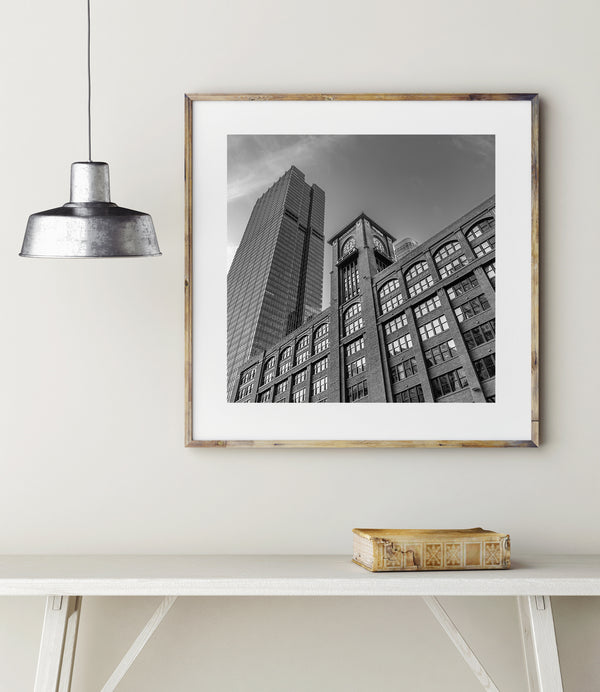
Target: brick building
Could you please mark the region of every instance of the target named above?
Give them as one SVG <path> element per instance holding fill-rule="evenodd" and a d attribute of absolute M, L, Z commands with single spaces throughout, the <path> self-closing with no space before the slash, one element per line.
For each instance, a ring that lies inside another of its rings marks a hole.
<path fill-rule="evenodd" d="M 495 207 L 493 196 L 419 246 L 402 241 L 402 255 L 396 260 L 393 236 L 363 213 L 330 239 L 332 260 L 330 308 L 309 317 L 307 321 L 248 360 L 241 369 L 234 388 L 236 402 L 495 402 Z"/>

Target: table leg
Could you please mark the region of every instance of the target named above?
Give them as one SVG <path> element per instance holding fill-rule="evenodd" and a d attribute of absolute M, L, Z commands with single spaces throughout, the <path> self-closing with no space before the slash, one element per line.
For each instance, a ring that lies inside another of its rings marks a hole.
<path fill-rule="evenodd" d="M 530 692 L 563 692 L 562 680 L 550 597 L 546 596 L 524 596 L 518 598 L 520 620 L 527 671 Z"/>
<path fill-rule="evenodd" d="M 46 600 L 46 606 L 36 674 L 34 692 L 70 692 L 72 674 L 82 600 L 80 596 L 48 596 Z"/>

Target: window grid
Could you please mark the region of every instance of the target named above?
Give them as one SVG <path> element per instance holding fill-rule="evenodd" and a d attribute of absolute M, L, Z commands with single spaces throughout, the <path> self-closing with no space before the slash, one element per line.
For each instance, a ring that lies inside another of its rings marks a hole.
<path fill-rule="evenodd" d="M 411 298 L 416 296 L 426 290 L 433 285 L 434 281 L 431 275 L 427 275 L 427 276 L 418 282 L 413 285 L 409 287 L 409 294 Z"/>
<path fill-rule="evenodd" d="M 306 361 L 309 357 L 309 352 L 307 349 L 296 354 L 295 364 L 298 365 Z"/>
<path fill-rule="evenodd" d="M 288 387 L 288 380 L 285 380 L 281 382 L 276 386 L 276 395 L 279 395 L 287 391 Z"/>
<path fill-rule="evenodd" d="M 291 361 L 288 360 L 280 364 L 279 369 L 279 375 L 284 374 L 290 370 L 291 368 Z"/>
<path fill-rule="evenodd" d="M 411 358 L 395 365 L 391 369 L 391 378 L 393 383 L 396 383 L 414 375 L 417 374 L 417 363 L 415 358 Z"/>
<path fill-rule="evenodd" d="M 387 344 L 388 351 L 391 356 L 396 355 L 408 349 L 412 348 L 412 339 L 410 334 L 406 334 L 391 342 Z"/>
<path fill-rule="evenodd" d="M 386 335 L 388 336 L 394 333 L 403 327 L 407 326 L 408 321 L 407 318 L 406 313 L 402 313 L 392 320 L 384 324 L 384 330 Z"/>
<path fill-rule="evenodd" d="M 450 299 L 454 299 L 480 285 L 479 284 L 477 279 L 474 274 L 470 274 L 446 289 Z"/>
<path fill-rule="evenodd" d="M 281 353 L 280 358 L 280 362 L 287 359 L 291 357 L 292 347 L 288 345 Z"/>
<path fill-rule="evenodd" d="M 264 392 L 259 395 L 259 403 L 271 402 L 271 395 L 272 391 L 273 390 L 269 389 L 268 390 Z"/>
<path fill-rule="evenodd" d="M 275 356 L 272 356 L 266 361 L 265 366 L 265 370 L 268 370 L 274 368 L 275 364 Z"/>
<path fill-rule="evenodd" d="M 477 375 L 481 382 L 495 377 L 495 354 L 485 355 L 484 357 L 473 362 Z"/>
<path fill-rule="evenodd" d="M 459 368 L 432 379 L 431 382 L 433 395 L 436 399 L 456 391 L 464 389 L 468 387 L 468 382 L 463 368 Z"/>
<path fill-rule="evenodd" d="M 314 363 L 313 368 L 313 374 L 317 374 L 322 372 L 328 368 L 328 356 L 326 356 L 326 357 Z"/>
<path fill-rule="evenodd" d="M 414 310 L 417 318 L 420 318 L 436 309 L 441 307 L 441 302 L 439 296 L 436 294 L 429 299 L 415 306 Z"/>
<path fill-rule="evenodd" d="M 417 278 L 421 274 L 428 270 L 428 265 L 426 261 L 421 261 L 412 266 L 405 274 L 406 281 L 411 281 Z"/>
<path fill-rule="evenodd" d="M 461 255 L 461 256 L 454 259 L 449 263 L 439 268 L 439 271 L 441 278 L 445 278 L 449 276 L 468 264 L 468 261 L 465 255 Z"/>
<path fill-rule="evenodd" d="M 327 390 L 328 382 L 328 378 L 329 377 L 325 376 L 317 380 L 312 383 L 312 397 L 316 396 Z"/>
<path fill-rule="evenodd" d="M 299 351 L 303 349 L 308 347 L 309 341 L 309 336 L 307 335 L 303 335 L 298 341 L 296 345 L 296 350 Z"/>
<path fill-rule="evenodd" d="M 442 314 L 441 316 L 419 327 L 419 331 L 422 341 L 426 340 L 449 329 L 446 316 Z"/>
<path fill-rule="evenodd" d="M 266 384 L 270 382 L 274 379 L 275 374 L 273 370 L 264 373 L 263 380 L 262 384 Z"/>
<path fill-rule="evenodd" d="M 329 347 L 329 340 L 330 339 L 326 338 L 315 343 L 314 348 L 314 354 L 317 354 L 325 350 Z"/>
<path fill-rule="evenodd" d="M 473 250 L 478 258 L 482 257 L 492 252 L 495 248 L 495 238 L 491 237 L 487 239 L 480 244 L 474 247 Z"/>
<path fill-rule="evenodd" d="M 327 335 L 328 334 L 328 330 L 329 324 L 326 322 L 319 326 L 315 331 L 314 336 L 315 340 L 319 339 Z"/>
<path fill-rule="evenodd" d="M 455 240 L 440 248 L 435 254 L 434 259 L 439 264 L 442 260 L 446 259 L 460 250 L 460 243 Z"/>
<path fill-rule="evenodd" d="M 457 350 L 454 339 L 450 339 L 450 340 L 437 345 L 429 349 L 425 350 L 424 355 L 427 366 L 431 367 L 449 360 L 457 356 Z"/>
<path fill-rule="evenodd" d="M 360 382 L 347 387 L 346 392 L 346 400 L 349 402 L 353 402 L 366 397 L 368 394 L 368 389 L 367 382 L 368 381 L 364 380 Z"/>
<path fill-rule="evenodd" d="M 341 249 L 341 253 L 342 257 L 345 256 L 355 249 L 356 245 L 355 238 L 352 236 L 346 240 L 343 244 Z"/>
<path fill-rule="evenodd" d="M 491 308 L 489 302 L 484 294 L 482 294 L 455 308 L 454 312 L 455 312 L 458 322 L 461 323 L 465 320 L 481 313 Z"/>
<path fill-rule="evenodd" d="M 295 403 L 301 403 L 306 401 L 306 390 L 305 388 L 292 392 L 292 402 Z"/>
<path fill-rule="evenodd" d="M 238 394 L 238 399 L 242 399 L 249 395 L 252 389 L 252 383 L 251 383 L 244 386 L 240 387 Z"/>
<path fill-rule="evenodd" d="M 294 386 L 296 386 L 300 384 L 306 380 L 307 374 L 306 368 L 298 373 L 294 375 Z"/>
<path fill-rule="evenodd" d="M 367 357 L 363 356 L 358 359 L 347 364 L 347 376 L 350 377 L 355 376 L 365 371 L 366 367 L 366 358 Z"/>
<path fill-rule="evenodd" d="M 484 266 L 484 269 L 488 278 L 493 286 L 495 287 L 495 280 L 496 276 L 495 261 L 492 262 Z"/>
<path fill-rule="evenodd" d="M 490 342 L 495 339 L 495 320 L 490 320 L 490 321 L 466 331 L 463 335 L 466 344 L 469 348 L 473 348 L 479 345 Z"/>
<path fill-rule="evenodd" d="M 466 235 L 468 241 L 471 243 L 477 238 L 489 230 L 494 230 L 494 220 L 491 218 L 487 218 L 480 221 L 469 230 Z"/>
<path fill-rule="evenodd" d="M 383 285 L 383 286 L 379 291 L 379 297 L 382 298 L 392 293 L 400 288 L 400 284 L 398 279 L 394 278 Z"/>
<path fill-rule="evenodd" d="M 342 301 L 344 302 L 356 296 L 360 293 L 358 268 L 356 259 L 345 265 L 342 269 Z"/>
<path fill-rule="evenodd" d="M 394 397 L 394 401 L 401 403 L 419 403 L 424 402 L 424 397 L 422 387 L 420 384 L 397 393 Z"/>
<path fill-rule="evenodd" d="M 242 376 L 240 381 L 240 385 L 244 385 L 253 380 L 256 374 L 256 367 L 251 368 L 251 369 L 246 371 Z"/>
<path fill-rule="evenodd" d="M 390 299 L 385 302 L 381 304 L 381 311 L 383 315 L 389 312 L 395 308 L 400 306 L 403 302 L 403 298 L 399 293 Z"/>
<path fill-rule="evenodd" d="M 350 356 L 356 353 L 364 348 L 364 337 L 361 336 L 360 338 L 353 341 L 346 345 L 345 349 L 346 353 L 346 357 Z"/>

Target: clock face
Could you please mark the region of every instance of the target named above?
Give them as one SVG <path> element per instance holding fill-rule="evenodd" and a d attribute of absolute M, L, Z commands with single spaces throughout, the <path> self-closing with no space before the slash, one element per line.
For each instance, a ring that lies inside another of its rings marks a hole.
<path fill-rule="evenodd" d="M 386 250 L 383 244 L 379 238 L 375 237 L 374 238 L 374 245 L 377 250 L 384 254 L 386 254 Z"/>
<path fill-rule="evenodd" d="M 342 249 L 342 256 L 345 256 L 355 249 L 356 245 L 355 238 L 351 237 L 343 244 Z"/>

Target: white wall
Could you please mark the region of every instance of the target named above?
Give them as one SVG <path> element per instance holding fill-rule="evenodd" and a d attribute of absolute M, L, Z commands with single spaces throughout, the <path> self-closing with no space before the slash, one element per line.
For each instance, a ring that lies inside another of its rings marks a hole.
<path fill-rule="evenodd" d="M 598 4 L 589 0 L 559 2 L 455 0 L 408 1 L 315 0 L 95 1 L 94 12 L 94 158 L 111 163 L 113 200 L 153 214 L 164 256 L 156 260 L 78 261 L 27 261 L 17 256 L 28 214 L 67 202 L 69 164 L 86 156 L 85 87 L 85 2 L 81 0 L 2 2 L 0 33 L 0 186 L 3 212 L 0 239 L 1 357 L 0 406 L 0 553 L 348 553 L 351 527 L 358 525 L 444 527 L 480 525 L 512 533 L 514 552 L 600 552 L 595 428 L 598 381 L 597 263 L 599 241 L 594 206 L 598 188 Z M 519 450 L 204 450 L 183 448 L 183 94 L 187 91 L 400 91 L 538 91 L 542 98 L 542 448 Z M 371 607 L 383 623 L 360 642 L 352 607 L 369 619 L 370 609 L 350 601 L 289 602 L 257 600 L 232 603 L 180 602 L 159 634 L 169 653 L 161 659 L 158 647 L 139 660 L 123 690 L 163 690 L 170 675 L 175 689 L 194 689 L 204 653 L 216 672 L 208 690 L 353 689 L 333 679 L 352 663 L 342 661 L 352 650 L 385 651 L 393 673 L 414 689 L 428 658 L 427 642 L 438 636 L 433 624 L 420 649 L 412 638 L 395 649 L 384 600 Z M 98 686 L 154 603 L 133 599 L 84 605 L 81 657 L 75 676 L 75 692 Z M 588 652 L 600 645 L 598 602 L 559 600 L 559 640 L 569 690 L 592 690 L 600 670 Z M 29 690 L 42 605 L 39 599 L 1 599 L 0 640 L 8 657 L 0 667 L 0 689 Z M 514 613 L 493 600 L 485 608 L 496 614 L 482 629 L 492 670 L 517 665 Z M 213 617 L 217 634 L 230 633 L 225 651 L 213 640 L 199 653 L 189 643 L 181 669 L 176 645 L 190 632 L 203 636 L 191 613 Z M 298 659 L 263 680 L 264 668 L 249 656 L 280 649 L 289 639 Z M 318 650 L 320 685 L 300 674 L 298 661 L 315 656 L 314 623 L 321 632 L 318 647 L 334 647 L 335 666 Z M 482 606 L 455 605 L 468 626 L 481 629 Z M 475 689 L 466 675 L 444 682 L 445 691 Z M 521 669 L 505 680 L 505 689 L 524 689 Z M 429 669 L 419 689 L 441 689 L 434 672 Z M 405 601 L 411 624 L 423 613 L 417 602 Z M 387 479 L 364 493 L 366 474 Z M 238 632 L 246 630 L 250 649 L 244 649 Z M 301 677 L 283 685 L 287 669 Z M 23 644 L 13 656 L 16 632 Z M 582 641 L 579 624 L 591 635 Z"/>

